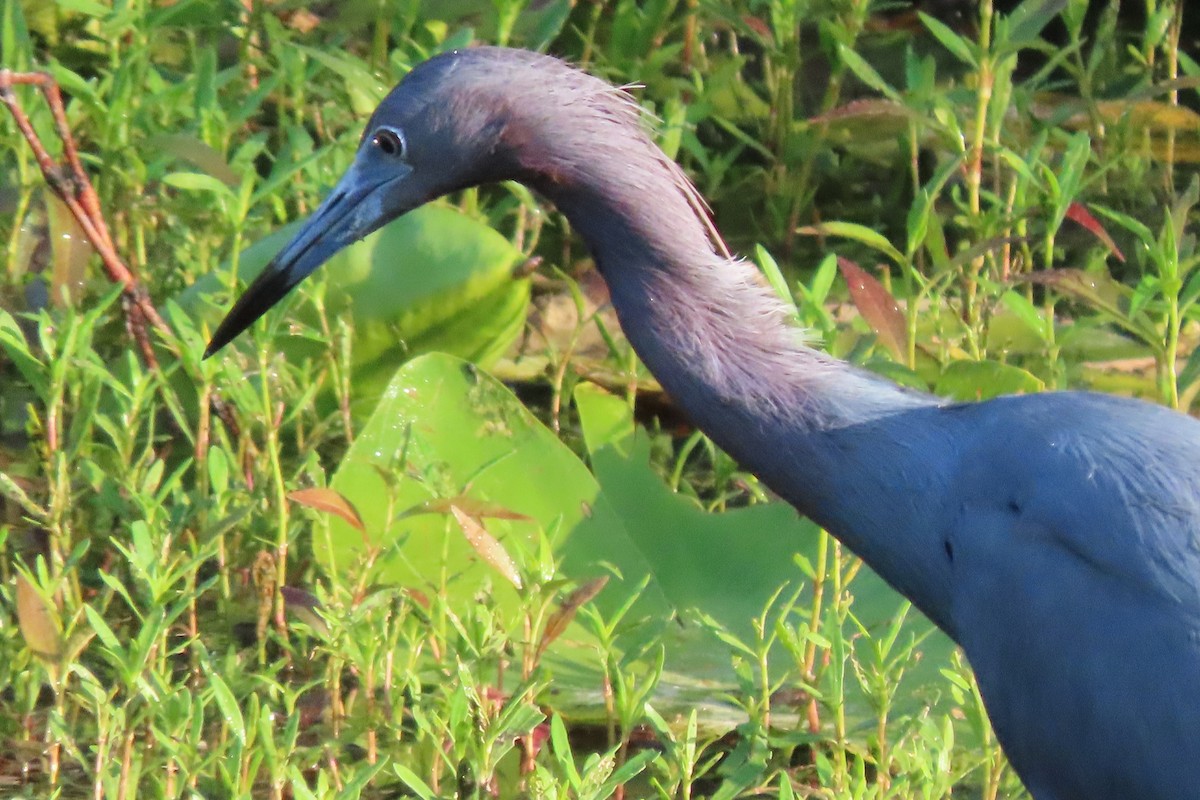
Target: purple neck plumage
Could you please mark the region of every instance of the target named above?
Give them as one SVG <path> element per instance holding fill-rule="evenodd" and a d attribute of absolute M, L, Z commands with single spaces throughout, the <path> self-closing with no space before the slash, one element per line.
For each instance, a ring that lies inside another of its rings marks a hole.
<path fill-rule="evenodd" d="M 938 411 L 937 399 L 905 390 L 805 346 L 786 306 L 775 297 L 752 265 L 720 255 L 700 197 L 675 164 L 652 143 L 640 125 L 640 112 L 625 94 L 596 79 L 558 63 L 558 76 L 540 63 L 537 88 L 531 86 L 504 126 L 505 145 L 517 165 L 515 177 L 533 186 L 557 205 L 587 244 L 605 278 L 625 334 L 645 364 L 700 429 L 785 499 L 836 535 L 948 631 L 950 622 L 936 610 L 947 608 L 948 576 L 941 542 L 930 523 L 939 508 L 920 502 L 922 492 L 935 492 L 946 477 L 925 470 L 926 456 L 946 444 L 936 436 L 937 425 L 905 423 L 906 418 Z M 895 530 L 930 530 L 919 542 L 901 541 L 891 534 Z M 904 438 L 912 429 L 936 432 L 931 440 L 916 444 Z"/>

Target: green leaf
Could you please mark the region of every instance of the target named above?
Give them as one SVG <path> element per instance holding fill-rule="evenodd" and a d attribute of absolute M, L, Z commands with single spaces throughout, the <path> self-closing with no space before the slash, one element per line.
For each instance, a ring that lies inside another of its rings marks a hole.
<path fill-rule="evenodd" d="M 11 314 L 4 309 L 0 309 L 0 347 L 6 352 L 21 375 L 30 385 L 39 398 L 46 400 L 49 389 L 49 376 L 47 366 L 34 355 L 23 332 Z"/>
<path fill-rule="evenodd" d="M 606 797 L 619 786 L 623 785 L 641 773 L 655 760 L 659 758 L 659 754 L 652 749 L 647 749 L 635 754 L 611 774 L 602 785 L 596 797 Z"/>
<path fill-rule="evenodd" d="M 574 757 L 565 725 L 562 720 L 561 715 L 555 714 L 550 718 L 550 741 L 555 758 L 564 771 L 571 787 L 578 788 L 583 781 L 574 764 Z"/>
<path fill-rule="evenodd" d="M 0 49 L 6 67 L 15 71 L 28 71 L 32 62 L 33 46 L 23 13 L 23 3 L 18 0 L 1 0 L 0 5 Z M 54 25 L 57 21 L 51 5 L 47 3 L 40 11 L 44 16 L 49 9 L 49 24 Z"/>
<path fill-rule="evenodd" d="M 851 48 L 839 43 L 838 48 L 838 56 L 848 68 L 866 85 L 897 103 L 902 103 L 902 99 L 899 93 L 885 81 L 879 73 L 870 64 Z"/>
<path fill-rule="evenodd" d="M 1034 304 L 1023 295 L 1009 289 L 1000 298 L 1002 304 L 1027 326 L 1031 330 L 1035 332 L 1040 337 L 1045 335 L 1046 328 L 1042 313 Z"/>
<path fill-rule="evenodd" d="M 223 718 L 232 735 L 242 744 L 246 744 L 246 726 L 241 710 L 240 705 L 227 684 L 217 671 L 205 660 L 203 667 L 208 682 L 208 686 L 215 700 Z"/>
<path fill-rule="evenodd" d="M 354 56 L 344 53 L 293 45 L 297 51 L 322 64 L 341 77 L 350 100 L 351 111 L 354 115 L 365 119 L 372 113 L 386 95 L 391 87 L 390 83 L 382 79 L 367 67 L 366 62 Z"/>
<path fill-rule="evenodd" d="M 518 18 L 515 30 L 518 38 L 524 46 L 537 51 L 545 51 L 559 34 L 569 18 L 574 4 L 571 0 L 550 0 L 546 2 L 527 4 Z"/>
<path fill-rule="evenodd" d="M 778 298 L 790 307 L 794 316 L 799 314 L 795 301 L 788 287 L 787 283 L 777 263 L 768 251 L 760 245 L 755 246 L 755 260 L 763 274 Z"/>
<path fill-rule="evenodd" d="M 1007 44 L 1015 48 L 1019 48 L 1035 42 L 1045 27 L 1068 6 L 1067 0 L 1024 0 L 1007 18 Z"/>
<path fill-rule="evenodd" d="M 398 762 L 392 764 L 392 769 L 406 787 L 414 793 L 421 800 L 437 800 L 437 795 L 418 775 L 406 766 Z"/>
<path fill-rule="evenodd" d="M 965 64 L 978 70 L 977 46 L 960 35 L 939 20 L 923 12 L 918 12 L 920 18 L 923 23 L 940 43 L 953 55 Z"/>
<path fill-rule="evenodd" d="M 163 176 L 163 182 L 172 187 L 190 191 L 207 191 L 232 200 L 234 195 L 229 186 L 219 179 L 209 174 L 190 172 L 174 172 Z"/>
<path fill-rule="evenodd" d="M 105 4 L 94 0 L 55 0 L 55 5 L 61 12 L 76 13 L 95 18 L 105 18 L 113 13 L 113 9 Z"/>
<path fill-rule="evenodd" d="M 124 652 L 125 648 L 101 614 L 89 605 L 85 604 L 83 609 L 91 627 L 101 642 L 109 651 L 118 656 Z"/>
<path fill-rule="evenodd" d="M 1083 180 L 1083 175 L 1091 154 L 1091 139 L 1085 131 L 1079 131 L 1071 137 L 1057 170 L 1049 173 L 1051 185 L 1056 181 L 1054 217 L 1051 223 L 1052 229 L 1058 229 L 1066 215 L 1071 203 L 1077 195 Z"/>
<path fill-rule="evenodd" d="M 948 159 L 919 191 L 911 204 L 906 220 L 906 259 L 911 261 L 912 257 L 926 241 L 931 225 L 931 219 L 946 182 L 956 173 L 960 166 L 960 158 Z M 933 220 L 933 228 L 940 224 L 940 220 Z M 939 229 L 935 234 L 940 237 L 941 233 Z"/>
<path fill-rule="evenodd" d="M 856 223 L 840 221 L 830 221 L 811 226 L 803 226 L 796 231 L 805 235 L 841 237 L 857 241 L 889 257 L 899 266 L 907 266 L 907 259 L 890 242 L 886 237 L 869 227 Z"/>
<path fill-rule="evenodd" d="M 520 404 L 511 391 L 472 365 L 439 353 L 416 358 L 400 368 L 339 466 L 330 485 L 358 509 L 368 538 L 337 518 L 330 519 L 328 534 L 314 533 L 315 554 L 329 571 L 347 574 L 356 569 L 368 543 L 385 548 L 377 563 L 380 579 L 468 601 L 495 574 L 462 535 L 447 513 L 407 515 L 403 511 L 464 493 L 475 501 L 514 511 L 513 518 L 489 518 L 489 533 L 520 563 L 521 554 L 534 552 L 543 533 L 566 560 L 564 567 L 572 578 L 583 580 L 607 573 L 585 542 L 605 543 L 627 551 L 634 548 L 622 524 L 599 494 L 599 487 L 582 462 Z M 498 604 L 514 614 L 521 609 L 520 595 L 511 589 L 495 591 Z M 431 583 L 431 577 L 440 575 L 447 558 L 454 566 L 455 579 L 446 587 Z M 657 608 L 668 607 L 660 597 Z"/>
<path fill-rule="evenodd" d="M 833 285 L 834 279 L 838 272 L 836 254 L 828 253 L 814 273 L 809 290 L 809 297 L 812 302 L 821 304 L 825 302 Z"/>
<path fill-rule="evenodd" d="M 475 367 L 444 355 L 429 354 L 402 366 L 339 466 L 330 484 L 359 510 L 367 535 L 335 518 L 312 535 L 316 557 L 328 573 L 357 576 L 369 547 L 379 552 L 371 579 L 442 595 L 453 604 L 473 604 L 480 589 L 489 585 L 499 614 L 516 624 L 525 602 L 521 593 L 499 581 L 444 513 L 405 514 L 406 509 L 439 509 L 435 500 L 466 495 L 478 503 L 506 509 L 529 518 L 489 518 L 489 532 L 520 565 L 528 565 L 544 540 L 552 547 L 563 577 L 580 584 L 606 574 L 611 578 L 592 604 L 604 615 L 616 614 L 635 595 L 633 618 L 650 620 L 646 635 L 659 635 L 667 651 L 667 676 L 689 676 L 684 680 L 664 678 L 656 705 L 672 712 L 700 706 L 706 725 L 737 725 L 737 713 L 715 700 L 714 687 L 735 686 L 727 654 L 700 625 L 668 625 L 678 610 L 699 609 L 743 641 L 753 641 L 753 622 L 780 585 L 804 580 L 792 558 L 797 551 L 815 560 L 819 530 L 781 501 L 719 514 L 708 514 L 691 500 L 671 492 L 651 466 L 649 437 L 635 427 L 626 401 L 583 383 L 574 394 L 594 474 L 502 385 Z M 599 676 L 585 646 L 589 636 L 575 623 L 550 645 L 545 657 L 589 691 Z M 855 609 L 868 627 L 887 626 L 902 600 L 879 579 L 864 572 L 854 583 Z M 925 648 L 926 659 L 913 673 L 923 675 L 943 662 L 936 654 L 949 652 L 949 644 L 941 638 Z M 572 684 L 557 676 L 556 706 L 572 708 Z M 858 719 L 870 714 L 866 698 L 850 700 Z M 912 623 L 926 630 L 932 626 L 923 619 Z"/>
<path fill-rule="evenodd" d="M 961 360 L 950 363 L 943 371 L 936 385 L 935 393 L 949 396 L 962 401 L 979 401 L 1002 395 L 1043 392 L 1045 383 L 1024 369 L 991 360 Z"/>

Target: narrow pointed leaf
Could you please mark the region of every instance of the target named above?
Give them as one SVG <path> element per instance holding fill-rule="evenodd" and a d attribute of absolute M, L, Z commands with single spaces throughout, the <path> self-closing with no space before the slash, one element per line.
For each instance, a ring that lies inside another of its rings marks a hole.
<path fill-rule="evenodd" d="M 1125 262 L 1125 256 L 1103 226 L 1090 212 L 1085 206 L 1078 202 L 1071 202 L 1066 211 L 1066 217 L 1085 228 L 1104 244 L 1119 261 Z"/>
<path fill-rule="evenodd" d="M 549 645 L 563 633 L 574 619 L 580 607 L 596 597 L 608 582 L 608 576 L 600 576 L 587 582 L 573 591 L 550 617 L 547 622 L 538 646 L 538 652 L 542 654 Z"/>
<path fill-rule="evenodd" d="M 326 487 L 315 487 L 293 491 L 287 495 L 289 499 L 298 504 L 323 512 L 333 514 L 342 519 L 360 532 L 365 531 L 365 527 L 357 510 L 351 502 L 337 491 Z"/>
<path fill-rule="evenodd" d="M 218 672 L 209 665 L 205 663 L 204 668 L 213 697 L 221 714 L 231 733 L 240 743 L 245 744 L 247 731 L 245 721 L 239 704 L 228 684 L 222 679 Z"/>
<path fill-rule="evenodd" d="M 920 19 L 933 36 L 953 55 L 965 64 L 973 68 L 978 68 L 977 46 L 958 34 L 948 26 L 937 19 L 922 12 L 918 12 Z"/>
<path fill-rule="evenodd" d="M 437 513 L 449 514 L 455 508 L 476 518 L 489 518 L 522 521 L 530 521 L 532 517 L 512 510 L 500 504 L 486 502 L 466 495 L 460 495 L 450 498 L 436 498 L 419 504 L 399 515 L 398 519 L 424 514 Z"/>
<path fill-rule="evenodd" d="M 392 768 L 398 777 L 412 793 L 422 800 L 435 800 L 438 796 L 433 791 L 414 771 L 400 763 L 393 763 Z"/>
<path fill-rule="evenodd" d="M 1015 48 L 1024 46 L 1036 40 L 1046 26 L 1067 7 L 1067 0 L 1024 0 L 1009 16 L 1008 44 Z"/>
<path fill-rule="evenodd" d="M 893 260 L 898 265 L 903 266 L 906 262 L 904 257 L 890 242 L 887 238 L 873 229 L 860 224 L 840 221 L 833 221 L 798 228 L 797 232 L 805 235 L 838 237 L 851 239 L 882 253 Z"/>
<path fill-rule="evenodd" d="M 485 561 L 518 589 L 522 588 L 522 580 L 515 563 L 502 544 L 491 535 L 478 520 L 458 507 L 451 505 L 450 510 L 468 542 Z"/>

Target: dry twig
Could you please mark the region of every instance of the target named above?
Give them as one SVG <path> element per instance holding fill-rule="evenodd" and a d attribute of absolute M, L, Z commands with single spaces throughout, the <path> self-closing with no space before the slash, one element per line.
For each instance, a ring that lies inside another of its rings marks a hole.
<path fill-rule="evenodd" d="M 31 149 L 49 187 L 66 205 L 101 258 L 108 277 L 123 286 L 122 304 L 125 314 L 127 331 L 136 342 L 147 365 L 158 370 L 158 363 L 147 330 L 147 322 L 163 333 L 169 333 L 170 329 L 158 313 L 145 289 L 117 253 L 112 241 L 95 191 L 81 163 L 75 142 L 67 122 L 59 86 L 50 74 L 39 72 L 16 72 L 0 68 L 0 99 L 7 107 Z M 56 132 L 61 142 L 64 163 L 60 164 L 53 159 L 33 127 L 12 87 L 19 85 L 33 86 L 40 90 L 52 114 Z"/>
<path fill-rule="evenodd" d="M 108 277 L 123 287 L 122 301 L 127 331 L 137 344 L 146 365 L 155 371 L 160 369 L 146 325 L 153 325 L 169 343 L 172 339 L 170 328 L 158 312 L 145 288 L 117 253 L 102 212 L 97 194 L 82 166 L 74 139 L 67 121 L 60 88 L 52 76 L 43 72 L 16 72 L 0 68 L 0 100 L 9 110 L 31 149 L 49 187 L 66 205 L 101 258 Z M 34 129 L 12 87 L 27 84 L 39 89 L 52 113 L 56 132 L 61 142 L 64 164 L 57 163 L 51 156 Z M 211 407 L 236 440 L 239 428 L 231 408 L 213 391 L 209 398 Z M 207 415 L 198 444 L 198 455 L 207 450 Z"/>

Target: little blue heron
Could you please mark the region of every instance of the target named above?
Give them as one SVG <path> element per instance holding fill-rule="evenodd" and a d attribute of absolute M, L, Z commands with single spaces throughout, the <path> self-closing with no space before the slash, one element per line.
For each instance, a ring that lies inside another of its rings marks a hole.
<path fill-rule="evenodd" d="M 302 229 L 236 302 L 206 348 L 211 356 L 338 250 L 429 200 L 462 188 L 503 180 L 522 181 L 556 204 L 587 244 L 608 286 L 624 332 L 644 363 L 700 429 L 791 504 L 832 533 L 959 644 L 972 665 L 997 736 L 1017 772 L 1037 800 L 1116 800 L 1200 797 L 1200 421 L 1149 403 L 1083 392 L 1045 393 L 963 405 L 908 390 L 809 348 L 752 265 L 724 257 L 698 191 L 645 133 L 637 106 L 625 93 L 552 57 L 504 48 L 476 48 L 442 54 L 414 68 L 383 101 L 366 126 L 353 164 Z"/>

